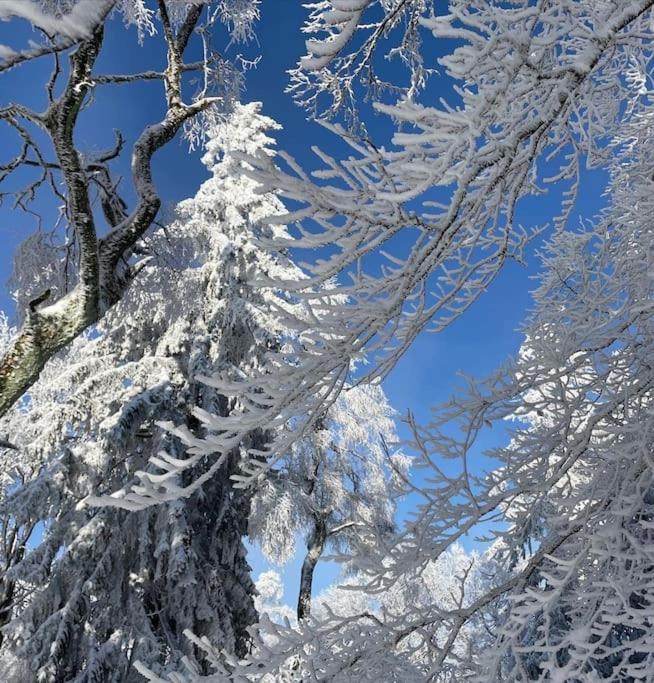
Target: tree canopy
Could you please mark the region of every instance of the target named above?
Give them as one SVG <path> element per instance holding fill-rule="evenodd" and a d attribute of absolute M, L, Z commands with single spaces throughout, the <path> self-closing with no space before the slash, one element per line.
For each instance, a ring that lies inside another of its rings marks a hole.
<path fill-rule="evenodd" d="M 0 73 L 45 58 L 54 64 L 42 112 L 17 101 L 0 108 L 0 118 L 19 141 L 19 153 L 0 168 L 17 210 L 31 210 L 45 192 L 62 204 L 60 221 L 51 232 L 31 234 L 16 254 L 12 286 L 20 310 L 15 322 L 1 318 L 0 409 L 6 454 L 0 505 L 3 535 L 0 661 L 10 677 L 43 681 L 142 680 L 194 683 L 201 681 L 648 681 L 654 668 L 652 641 L 654 485 L 652 463 L 652 228 L 652 76 L 654 0 L 323 0 L 306 8 L 306 52 L 290 72 L 286 94 L 329 131 L 311 163 L 273 145 L 278 126 L 255 104 L 239 104 L 247 74 L 223 56 L 210 38 L 222 22 L 232 42 L 254 38 L 263 3 L 254 0 L 5 2 L 0 18 L 31 23 L 43 39 L 0 49 Z M 442 332 L 467 315 L 511 262 L 537 264 L 538 277 L 515 356 L 485 378 L 471 379 L 425 421 L 406 415 L 402 440 L 382 384 L 423 332 Z M 74 131 L 98 87 L 161 80 L 163 117 L 143 129 L 130 150 L 134 206 L 124 198 L 112 164 L 126 149 L 120 132 L 112 150 L 82 154 Z M 169 218 L 158 216 L 161 200 L 152 176 L 152 155 L 182 132 L 202 150 L 211 178 Z M 111 75 L 97 70 L 105 27 L 116 15 L 162 42 L 166 69 Z M 304 540 L 296 617 L 281 601 L 277 574 L 262 572 L 257 593 L 246 557 L 246 537 L 279 564 Z M 603 171 L 602 208 L 578 219 L 587 170 Z M 341 583 L 316 596 L 313 572 L 328 551 L 343 568 Z M 502 432 L 502 444 L 483 448 L 489 429 Z M 202 60 L 183 61 L 194 40 Z M 393 132 L 387 139 L 373 123 L 381 119 Z"/>

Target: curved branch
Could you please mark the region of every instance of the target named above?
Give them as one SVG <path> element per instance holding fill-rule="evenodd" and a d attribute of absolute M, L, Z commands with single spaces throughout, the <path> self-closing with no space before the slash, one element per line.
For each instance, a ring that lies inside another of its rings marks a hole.
<path fill-rule="evenodd" d="M 29 116 L 31 121 L 45 129 L 52 141 L 57 158 L 56 166 L 63 176 L 66 192 L 67 217 L 79 246 L 80 259 L 77 284 L 67 295 L 47 307 L 27 309 L 24 324 L 0 361 L 0 416 L 4 414 L 38 378 L 46 362 L 57 352 L 102 317 L 105 311 L 119 300 L 139 269 L 127 265 L 132 249 L 154 221 L 161 204 L 152 176 L 152 158 L 155 152 L 173 139 L 184 123 L 217 102 L 217 98 L 207 97 L 188 105 L 181 100 L 181 80 L 183 72 L 196 68 L 198 64 L 185 65 L 181 57 L 203 9 L 198 5 L 190 9 L 177 37 L 167 34 L 168 67 L 161 77 L 164 83 L 168 107 L 163 120 L 144 129 L 134 145 L 132 156 L 132 175 L 137 197 L 136 207 L 128 214 L 104 163 L 119 154 L 123 141 L 118 133 L 116 146 L 90 163 L 84 164 L 75 146 L 73 136 L 78 114 L 90 89 L 103 78 L 94 79 L 92 69 L 102 44 L 103 23 L 115 0 L 105 0 L 101 21 L 86 40 L 60 43 L 69 46 L 80 43 L 72 54 L 68 84 L 59 99 L 51 102 L 44 115 L 35 115 L 12 106 L 6 115 Z M 93 179 L 100 185 L 104 213 L 111 230 L 104 238 L 98 240 L 88 188 Z M 92 178 L 90 173 L 100 173 L 102 177 Z M 163 6 L 162 21 L 167 20 Z"/>

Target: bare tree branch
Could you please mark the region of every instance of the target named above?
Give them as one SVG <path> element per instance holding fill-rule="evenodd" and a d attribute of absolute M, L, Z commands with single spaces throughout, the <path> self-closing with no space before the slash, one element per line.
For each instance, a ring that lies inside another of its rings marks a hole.
<path fill-rule="evenodd" d="M 5 60 L 0 66 L 0 71 L 48 53 L 56 55 L 54 69 L 46 88 L 49 104 L 45 113 L 36 113 L 19 104 L 12 104 L 0 109 L 0 117 L 14 129 L 22 140 L 21 150 L 14 159 L 0 168 L 0 181 L 20 167 L 41 167 L 41 175 L 24 190 L 14 194 L 18 205 L 26 209 L 41 185 L 47 181 L 64 201 L 65 215 L 79 257 L 70 291 L 59 293 L 59 298 L 44 307 L 27 306 L 23 326 L 0 362 L 0 415 L 4 414 L 38 377 L 48 359 L 101 317 L 107 309 L 117 302 L 139 271 L 139 264 L 129 264 L 133 247 L 153 223 L 162 203 L 152 178 L 152 158 L 156 151 L 171 141 L 186 122 L 220 100 L 216 97 L 203 97 L 188 104 L 182 100 L 182 75 L 187 71 L 207 69 L 206 62 L 183 63 L 183 54 L 203 11 L 203 4 L 192 5 L 175 36 L 165 2 L 160 0 L 159 11 L 167 47 L 167 69 L 163 72 L 147 71 L 130 75 L 93 75 L 93 68 L 102 46 L 104 23 L 114 2 L 107 2 L 94 29 L 85 37 L 51 39 L 47 47 L 31 49 Z M 118 131 L 115 147 L 86 162 L 75 145 L 74 134 L 79 114 L 93 88 L 105 84 L 130 83 L 144 80 L 162 80 L 168 107 L 162 120 L 143 129 L 132 149 L 132 182 L 138 199 L 131 212 L 118 192 L 118 181 L 113 178 L 107 164 L 121 153 L 125 142 Z M 48 133 L 57 161 L 46 161 L 35 140 L 17 119 L 22 119 Z M 62 73 L 58 54 L 72 47 L 66 85 L 58 98 L 54 97 L 54 84 Z M 100 238 L 90 192 L 93 187 L 97 189 L 103 216 L 110 231 Z M 61 175 L 65 191 L 60 192 L 53 174 Z"/>

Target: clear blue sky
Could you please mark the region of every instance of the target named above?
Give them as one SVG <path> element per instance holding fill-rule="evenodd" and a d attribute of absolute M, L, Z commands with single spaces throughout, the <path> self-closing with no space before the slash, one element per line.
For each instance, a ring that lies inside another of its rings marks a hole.
<path fill-rule="evenodd" d="M 460 371 L 481 377 L 517 350 L 522 338 L 517 329 L 530 303 L 531 277 L 538 271 L 537 259 L 532 256 L 526 268 L 510 264 L 480 301 L 460 320 L 439 335 L 423 334 L 384 383 L 392 404 L 401 415 L 410 409 L 420 421 L 429 419 L 430 407 L 448 398 L 457 384 L 456 373 Z M 304 53 L 304 37 L 299 30 L 308 11 L 296 0 L 263 0 L 257 43 L 248 46 L 234 45 L 225 50 L 225 35 L 215 35 L 215 46 L 229 56 L 262 54 L 258 67 L 248 73 L 244 101 L 262 100 L 264 112 L 282 124 L 283 128 L 277 136 L 279 146 L 292 154 L 305 167 L 312 168 L 317 164 L 308 147 L 315 144 L 327 149 L 335 143 L 331 135 L 318 125 L 307 121 L 304 114 L 284 91 L 288 78 L 286 73 Z M 156 121 L 162 113 L 161 83 L 153 82 L 136 86 L 106 86 L 95 93 L 95 101 L 84 118 L 78 136 L 79 146 L 94 150 L 111 146 L 113 139 L 112 128 L 121 128 L 129 143 L 145 124 Z M 170 204 L 193 195 L 206 175 L 197 153 L 190 154 L 186 145 L 180 141 L 167 145 L 155 158 L 155 177 L 163 199 Z M 138 46 L 134 29 L 127 34 L 118 18 L 110 24 L 98 72 L 127 73 L 146 68 L 161 69 L 165 64 L 158 39 L 146 39 L 143 47 Z M 35 105 L 44 102 L 43 95 L 37 88 L 50 71 L 51 64 L 44 59 L 38 65 L 16 69 L 1 76 L 3 104 L 13 99 Z M 4 247 L 0 260 L 0 280 L 5 281 L 11 271 L 11 255 L 14 248 L 34 227 L 33 218 L 13 211 L 7 205 L 0 207 L 0 219 Z M 601 205 L 602 178 L 588 173 L 581 195 L 580 212 L 588 216 Z M 0 44 L 23 45 L 30 34 L 26 26 L 17 31 L 15 24 L 0 24 Z M 525 224 L 542 223 L 552 206 L 546 199 L 517 216 Z M 294 604 L 300 562 L 298 557 L 284 571 L 287 602 Z M 371 135 L 388 143 L 389 122 L 377 115 L 368 123 Z M 435 76 L 425 99 L 433 99 L 436 94 L 446 95 L 451 85 L 444 77 Z M 0 148 L 3 156 L 10 154 L 16 144 L 4 129 L 0 129 Z M 434 63 L 439 53 L 446 47 L 427 38 L 426 60 Z M 327 565 L 319 570 L 316 583 L 319 588 L 332 581 L 335 570 Z M 14 307 L 4 287 L 0 292 L 0 307 L 11 312 Z M 259 554 L 253 551 L 251 558 L 256 574 L 265 566 Z M 44 202 L 42 207 L 46 220 L 52 217 L 52 205 Z M 501 439 L 502 435 L 495 432 L 494 439 Z M 389 66 L 391 77 L 396 66 Z"/>

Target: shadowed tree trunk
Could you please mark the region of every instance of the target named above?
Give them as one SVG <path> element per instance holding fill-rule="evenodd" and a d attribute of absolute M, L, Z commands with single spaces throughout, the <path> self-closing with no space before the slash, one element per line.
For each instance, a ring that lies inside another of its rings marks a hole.
<path fill-rule="evenodd" d="M 297 616 L 299 622 L 309 617 L 311 608 L 312 586 L 314 573 L 316 565 L 320 558 L 324 549 L 327 537 L 327 530 L 325 520 L 323 516 L 318 515 L 314 518 L 315 522 L 313 530 L 307 542 L 307 552 L 304 559 L 301 572 L 300 588 L 297 609 Z"/>

